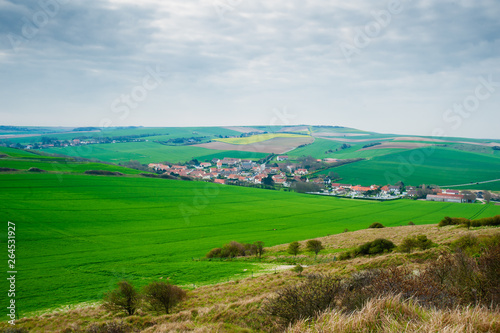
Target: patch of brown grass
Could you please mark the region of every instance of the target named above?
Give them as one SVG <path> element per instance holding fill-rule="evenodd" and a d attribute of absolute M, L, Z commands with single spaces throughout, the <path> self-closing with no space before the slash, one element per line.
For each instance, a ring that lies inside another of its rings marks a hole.
<path fill-rule="evenodd" d="M 339 310 L 327 311 L 314 321 L 306 320 L 298 322 L 287 330 L 288 333 L 337 332 L 335 333 L 374 332 L 397 333 L 404 332 L 450 332 L 448 333 L 500 332 L 500 311 L 492 311 L 480 306 L 473 307 L 457 308 L 449 310 L 442 310 L 426 309 L 411 300 L 402 301 L 398 295 L 369 300 L 360 310 L 347 314 Z"/>

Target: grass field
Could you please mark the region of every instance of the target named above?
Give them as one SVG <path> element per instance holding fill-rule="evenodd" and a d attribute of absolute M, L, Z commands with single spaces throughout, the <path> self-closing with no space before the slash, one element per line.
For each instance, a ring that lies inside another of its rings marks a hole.
<path fill-rule="evenodd" d="M 266 141 L 275 138 L 300 138 L 304 137 L 304 135 L 284 133 L 271 133 L 267 134 L 260 134 L 247 137 L 233 138 L 228 138 L 214 139 L 217 141 L 232 144 L 244 145 L 256 143 Z"/>
<path fill-rule="evenodd" d="M 126 278 L 141 286 L 160 277 L 185 286 L 213 283 L 230 277 L 247 275 L 260 268 L 249 262 L 192 261 L 203 256 L 210 250 L 232 240 L 243 242 L 263 241 L 269 246 L 342 232 L 346 228 L 353 230 L 363 229 L 376 220 L 390 227 L 405 224 L 411 220 L 417 224 L 436 223 L 446 215 L 470 217 L 478 213 L 480 217 L 500 214 L 500 206 L 450 204 L 404 200 L 383 203 L 332 198 L 203 183 L 132 177 L 108 177 L 65 174 L 61 181 L 55 179 L 53 174 L 0 174 L 0 221 L 16 223 L 17 289 L 23 291 L 16 296 L 19 313 L 85 301 L 97 300 L 119 280 Z M 1 288 L 7 288 L 4 281 Z"/>
<path fill-rule="evenodd" d="M 488 155 L 443 148 L 420 148 L 422 149 L 409 150 L 372 158 L 372 159 L 330 169 L 323 172 L 336 171 L 342 178 L 342 182 L 365 185 L 395 183 L 400 180 L 409 185 L 429 184 L 446 185 L 463 184 L 500 178 L 500 158 L 494 155 Z M 488 184 L 484 184 L 484 189 L 488 189 Z"/>
<path fill-rule="evenodd" d="M 268 154 L 245 152 L 225 151 L 215 150 L 192 146 L 168 146 L 158 143 L 149 141 L 147 142 L 135 142 L 93 145 L 73 147 L 55 148 L 44 149 L 43 152 L 88 158 L 94 158 L 102 161 L 114 163 L 123 163 L 132 160 L 136 160 L 144 164 L 155 162 L 159 162 L 168 161 L 173 163 L 189 161 L 195 158 L 201 161 L 210 160 L 215 157 L 254 158 L 262 158 Z"/>

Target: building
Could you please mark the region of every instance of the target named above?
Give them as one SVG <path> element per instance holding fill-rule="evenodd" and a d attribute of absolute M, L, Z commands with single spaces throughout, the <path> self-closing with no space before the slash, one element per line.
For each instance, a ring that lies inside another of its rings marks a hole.
<path fill-rule="evenodd" d="M 464 196 L 462 195 L 448 194 L 443 194 L 433 195 L 429 194 L 426 198 L 427 201 L 447 202 L 458 203 L 463 203 L 464 201 Z"/>
<path fill-rule="evenodd" d="M 306 169 L 297 169 L 296 173 L 300 175 L 304 175 L 308 174 L 308 170 Z"/>
<path fill-rule="evenodd" d="M 277 157 L 277 161 L 284 161 L 289 159 L 289 157 L 285 155 L 282 155 Z"/>

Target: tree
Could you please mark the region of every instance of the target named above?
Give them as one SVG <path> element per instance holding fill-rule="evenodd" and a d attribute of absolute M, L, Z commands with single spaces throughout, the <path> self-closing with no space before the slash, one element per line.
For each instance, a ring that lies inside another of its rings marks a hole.
<path fill-rule="evenodd" d="M 475 194 L 473 192 L 469 191 L 462 191 L 464 198 L 467 202 L 473 203 L 476 199 L 477 198 Z"/>
<path fill-rule="evenodd" d="M 306 246 L 307 250 L 308 250 L 315 253 L 316 256 L 324 248 L 320 240 L 309 240 L 308 242 L 307 240 Z"/>
<path fill-rule="evenodd" d="M 372 223 L 369 227 L 370 228 L 384 228 L 384 227 L 381 223 L 377 222 Z"/>
<path fill-rule="evenodd" d="M 172 307 L 173 307 L 188 296 L 185 291 L 178 287 L 165 282 L 152 282 L 144 288 L 144 299 L 154 311 L 161 312 L 169 313 Z"/>
<path fill-rule="evenodd" d="M 300 251 L 300 244 L 296 241 L 291 243 L 290 243 L 288 247 L 288 253 L 293 254 L 295 257 Z"/>
<path fill-rule="evenodd" d="M 262 183 L 265 185 L 270 186 L 274 186 L 274 181 L 271 175 L 268 175 L 268 176 L 262 179 Z"/>
<path fill-rule="evenodd" d="M 260 241 L 256 241 L 258 242 L 254 242 L 254 244 L 256 247 L 256 253 L 260 259 L 261 257 L 264 252 L 264 242 Z"/>
<path fill-rule="evenodd" d="M 133 315 L 137 309 L 140 301 L 140 296 L 132 284 L 127 281 L 122 281 L 118 283 L 118 288 L 105 294 L 104 299 L 104 307 L 109 310 L 113 312 L 117 312 L 124 311 L 129 315 Z"/>
<path fill-rule="evenodd" d="M 301 276 L 304 269 L 300 264 L 297 264 L 293 269 L 294 272 L 298 273 L 299 276 Z"/>
<path fill-rule="evenodd" d="M 490 192 L 488 191 L 484 191 L 483 196 L 483 197 L 487 204 L 489 204 L 492 196 Z"/>

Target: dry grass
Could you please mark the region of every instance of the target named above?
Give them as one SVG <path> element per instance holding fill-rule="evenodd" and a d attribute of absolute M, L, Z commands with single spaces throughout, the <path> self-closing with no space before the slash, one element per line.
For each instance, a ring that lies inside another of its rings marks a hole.
<path fill-rule="evenodd" d="M 399 333 L 404 332 L 445 332 L 450 333 L 461 332 L 465 333 L 484 332 L 500 332 L 500 312 L 486 309 L 478 306 L 474 307 L 458 308 L 450 310 L 439 310 L 425 309 L 412 300 L 404 301 L 398 296 L 391 296 L 378 299 L 373 299 L 367 302 L 363 308 L 351 314 L 347 314 L 339 310 L 327 311 L 314 321 L 300 321 L 286 331 L 292 333 L 334 332 L 338 333 L 371 332 Z"/>
<path fill-rule="evenodd" d="M 277 327 L 259 312 L 264 300 L 283 287 L 296 284 L 302 278 L 289 271 L 282 271 L 275 274 L 269 274 L 215 285 L 205 286 L 188 292 L 188 299 L 177 307 L 173 315 L 155 316 L 139 311 L 137 315 L 129 317 L 109 314 L 97 304 L 65 311 L 50 312 L 35 317 L 20 319 L 16 326 L 25 328 L 32 332 L 85 332 L 92 323 L 99 325 L 115 322 L 121 322 L 139 332 L 275 332 Z M 321 315 L 317 321 L 300 322 L 288 331 L 293 332 L 495 332 L 500 332 L 499 312 L 478 307 L 461 309 L 436 311 L 425 309 L 410 301 L 401 302 L 397 297 L 369 301 L 364 308 L 349 315 L 334 310 Z M 498 232 L 498 228 L 481 228 L 470 230 L 453 226 L 439 228 L 435 225 L 424 225 L 362 230 L 319 238 L 327 249 L 348 249 L 381 237 L 389 239 L 398 245 L 407 236 L 423 234 L 436 243 L 444 244 L 449 243 L 467 234 L 480 235 L 490 235 Z M 345 275 L 370 267 L 402 266 L 412 269 L 419 269 L 432 260 L 438 257 L 442 248 L 435 248 L 416 252 L 411 254 L 391 253 L 375 257 L 360 257 L 349 260 L 308 266 L 302 274 L 321 273 Z M 272 252 L 286 250 L 287 244 L 271 248 Z M 0 322 L 0 332 L 9 325 Z"/>
<path fill-rule="evenodd" d="M 397 245 L 401 243 L 404 238 L 423 234 L 436 243 L 443 244 L 447 244 L 459 238 L 468 234 L 477 236 L 484 235 L 491 235 L 498 232 L 499 228 L 477 228 L 468 230 L 462 227 L 450 226 L 440 228 L 435 225 L 425 225 L 405 226 L 375 229 L 366 229 L 323 237 L 315 239 L 320 240 L 326 249 L 350 249 L 367 242 L 372 241 L 378 238 L 384 238 L 392 241 Z M 269 248 L 270 251 L 286 251 L 288 244 L 283 244 Z M 300 245 L 304 248 L 307 241 L 302 241 Z"/>

